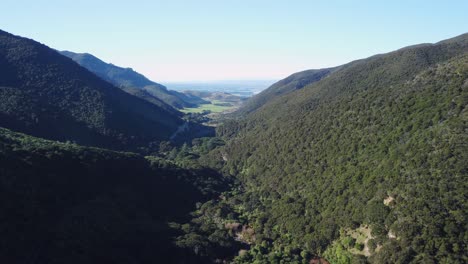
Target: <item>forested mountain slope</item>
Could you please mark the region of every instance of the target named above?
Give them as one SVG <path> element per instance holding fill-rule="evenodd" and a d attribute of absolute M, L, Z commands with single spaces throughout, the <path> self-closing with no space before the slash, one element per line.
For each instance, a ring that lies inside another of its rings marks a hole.
<path fill-rule="evenodd" d="M 106 147 L 116 149 L 136 149 L 141 146 L 146 146 L 150 143 L 168 139 L 182 122 L 180 118 L 174 114 L 152 104 L 128 94 L 96 76 L 70 59 L 47 47 L 32 40 L 12 35 L 0 30 L 0 125 L 9 128 L 37 136 L 64 141 L 69 140 L 80 144 Z"/>
<path fill-rule="evenodd" d="M 225 171 L 238 176 L 245 188 L 244 194 L 237 197 L 238 207 L 256 233 L 256 248 L 238 258 L 238 262 L 267 261 L 282 259 L 286 261 L 301 261 L 312 255 L 323 256 L 333 263 L 466 263 L 468 259 L 466 252 L 468 213 L 467 193 L 468 171 L 468 108 L 468 33 L 439 43 L 414 46 L 346 64 L 324 78 L 268 102 L 242 119 L 225 123 L 217 132 L 228 140 L 227 146 L 212 153 L 213 157 L 223 157 Z M 359 231 L 368 234 L 357 244 L 354 234 Z"/>
<path fill-rule="evenodd" d="M 294 91 L 302 88 L 314 82 L 320 81 L 337 68 L 324 68 L 326 69 L 312 70 L 308 70 L 301 72 L 295 73 L 291 75 L 286 78 L 275 83 L 265 90 L 254 96 L 247 101 L 242 108 L 237 111 L 237 115 L 240 116 L 250 113 L 258 109 L 276 98 Z"/>
<path fill-rule="evenodd" d="M 84 53 L 75 53 L 68 51 L 60 51 L 61 54 L 69 57 L 79 64 L 103 79 L 128 92 L 149 101 L 163 107 L 156 99 L 161 101 L 176 108 L 193 107 L 201 103 L 206 103 L 201 98 L 189 97 L 182 93 L 168 90 L 165 86 L 150 80 L 141 74 L 130 68 L 123 68 L 105 62 L 90 54 Z"/>
<path fill-rule="evenodd" d="M 202 202 L 217 195 L 228 186 L 228 181 L 210 169 L 182 169 L 169 162 L 151 157 L 143 157 L 135 154 L 112 151 L 44 140 L 0 128 L 0 263 L 207 263 L 205 258 L 193 255 L 193 251 L 177 247 L 174 242 L 176 237 L 184 233 L 170 223 L 184 222 L 190 219 L 190 211 L 194 210 L 196 202 Z"/>

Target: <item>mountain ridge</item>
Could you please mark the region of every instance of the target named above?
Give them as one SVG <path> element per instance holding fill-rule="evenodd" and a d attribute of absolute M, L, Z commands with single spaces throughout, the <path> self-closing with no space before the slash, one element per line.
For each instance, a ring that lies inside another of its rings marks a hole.
<path fill-rule="evenodd" d="M 2 89 L 2 116 L 8 116 L 9 121 L 0 119 L 0 125 L 4 125 L 12 120 L 16 120 L 15 126 L 10 128 L 46 138 L 65 141 L 70 140 L 86 145 L 92 145 L 105 146 L 109 148 L 119 148 L 132 145 L 145 145 L 152 141 L 167 140 L 171 134 L 183 121 L 175 114 L 131 95 L 103 80 L 71 60 L 43 44 L 2 31 L 0 31 L 0 68 L 4 74 L 0 79 L 0 87 L 11 87 Z M 6 109 L 10 101 L 10 106 L 18 106 L 23 99 L 32 104 L 23 107 L 28 107 L 28 112 L 13 108 Z M 48 115 L 41 114 L 45 108 Z M 46 109 L 58 109 L 50 112 Z M 65 121 L 65 126 L 59 120 Z M 36 134 L 39 130 L 45 132 Z M 42 119 L 35 118 L 42 115 Z"/>
<path fill-rule="evenodd" d="M 181 109 L 185 107 L 194 107 L 198 104 L 205 102 L 199 98 L 188 98 L 182 93 L 168 90 L 165 86 L 150 80 L 146 77 L 130 68 L 126 68 L 114 65 L 114 64 L 105 62 L 93 55 L 88 53 L 76 53 L 69 51 L 58 51 L 63 55 L 67 56 L 79 64 L 103 79 L 132 94 L 142 94 L 133 90 L 136 88 L 144 91 L 145 95 L 140 98 L 149 99 L 153 104 L 155 99 L 150 97 L 154 97 L 158 100 L 163 102 L 177 109 Z M 166 107 L 158 103 L 157 105 L 161 107 Z"/>

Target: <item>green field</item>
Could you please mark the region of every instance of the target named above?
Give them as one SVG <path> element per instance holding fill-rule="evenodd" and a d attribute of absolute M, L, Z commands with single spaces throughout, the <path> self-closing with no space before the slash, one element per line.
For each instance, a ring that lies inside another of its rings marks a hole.
<path fill-rule="evenodd" d="M 200 113 L 206 110 L 210 111 L 213 113 L 217 113 L 225 111 L 233 108 L 235 106 L 223 106 L 215 105 L 215 103 L 224 103 L 224 102 L 216 100 L 212 100 L 210 104 L 203 104 L 197 107 L 193 108 L 185 108 L 181 110 L 182 112 L 187 113 Z"/>

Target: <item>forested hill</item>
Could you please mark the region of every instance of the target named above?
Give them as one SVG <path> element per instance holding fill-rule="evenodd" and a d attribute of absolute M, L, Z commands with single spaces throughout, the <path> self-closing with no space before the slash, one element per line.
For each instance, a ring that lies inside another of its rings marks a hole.
<path fill-rule="evenodd" d="M 228 140 L 226 147 L 212 153 L 213 157 L 223 157 L 225 171 L 238 176 L 245 186 L 241 207 L 243 216 L 256 232 L 256 248 L 239 258 L 239 262 L 267 261 L 280 258 L 291 261 L 300 261 L 310 255 L 322 256 L 335 263 L 466 263 L 468 201 L 466 197 L 468 173 L 468 136 L 468 33 L 458 37 L 434 44 L 423 44 L 349 63 L 340 67 L 323 78 L 300 89 L 275 98 L 238 121 L 226 122 L 217 132 Z"/>
<path fill-rule="evenodd" d="M 157 100 L 159 100 L 175 108 L 194 107 L 198 104 L 206 102 L 200 98 L 194 97 L 189 97 L 182 93 L 168 90 L 165 86 L 150 80 L 141 74 L 130 68 L 124 68 L 111 64 L 107 63 L 92 55 L 87 53 L 76 53 L 68 51 L 61 51 L 60 53 L 72 59 L 79 64 L 103 79 L 109 82 L 131 94 L 135 95 L 163 107 Z"/>
<path fill-rule="evenodd" d="M 265 90 L 249 99 L 237 112 L 237 116 L 241 116 L 253 112 L 276 98 L 294 91 L 302 88 L 314 82 L 319 81 L 335 70 L 337 68 L 324 68 L 326 69 L 312 70 L 308 70 L 292 74 L 288 77 L 275 83 Z"/>
<path fill-rule="evenodd" d="M 195 204 L 217 196 L 228 187 L 228 181 L 210 169 L 183 169 L 171 163 L 152 157 L 144 157 L 134 154 L 80 146 L 69 143 L 60 143 L 36 138 L 0 128 L 0 263 L 7 263 L 204 263 L 208 261 L 202 257 L 195 256 L 192 251 L 177 246 L 174 242 L 177 236 L 184 234 L 177 226 L 178 221 L 183 223 L 191 219 L 189 213 L 195 209 Z"/>
<path fill-rule="evenodd" d="M 136 149 L 141 146 L 147 146 L 152 142 L 156 143 L 162 140 L 167 140 L 182 122 L 178 116 L 159 107 L 128 94 L 101 79 L 68 58 L 40 43 L 4 32 L 0 30 L 0 126 L 6 127 L 40 137 L 65 141 L 69 140 L 81 144 L 98 146 L 116 149 Z"/>

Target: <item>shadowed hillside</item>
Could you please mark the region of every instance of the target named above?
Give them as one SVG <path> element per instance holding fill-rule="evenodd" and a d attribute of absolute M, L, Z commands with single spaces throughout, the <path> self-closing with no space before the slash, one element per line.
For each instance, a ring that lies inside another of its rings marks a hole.
<path fill-rule="evenodd" d="M 135 154 L 112 151 L 44 140 L 0 128 L 0 262 L 5 263 L 153 263 L 157 262 L 170 263 L 207 263 L 206 259 L 174 244 L 175 238 L 183 232 L 169 223 L 184 222 L 190 219 L 189 212 L 195 209 L 195 204 L 214 197 L 227 187 L 229 182 L 210 169 L 182 169 L 170 162 L 152 157 L 144 157 Z"/>

